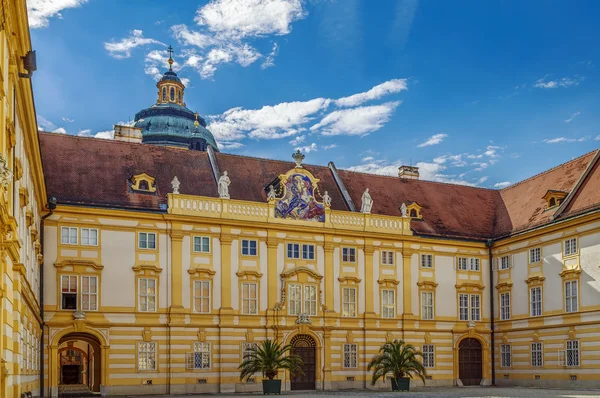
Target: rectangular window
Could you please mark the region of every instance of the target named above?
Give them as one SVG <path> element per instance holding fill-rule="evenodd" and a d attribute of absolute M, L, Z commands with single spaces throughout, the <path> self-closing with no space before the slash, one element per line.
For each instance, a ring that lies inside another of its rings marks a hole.
<path fill-rule="evenodd" d="M 501 344 L 501 366 L 504 367 L 510 367 L 511 365 L 511 346 L 508 344 Z"/>
<path fill-rule="evenodd" d="M 302 303 L 301 293 L 302 291 L 302 285 L 296 284 L 288 284 L 288 309 L 289 315 L 299 315 L 302 311 L 301 307 Z"/>
<path fill-rule="evenodd" d="M 138 307 L 140 312 L 152 312 L 156 311 L 156 280 L 153 278 L 139 278 L 139 303 Z"/>
<path fill-rule="evenodd" d="M 288 243 L 287 246 L 287 258 L 291 258 L 296 259 L 300 258 L 300 246 L 301 245 L 297 244 Z"/>
<path fill-rule="evenodd" d="M 195 252 L 206 253 L 210 253 L 210 237 L 200 236 L 196 236 L 192 239 L 194 239 L 194 243 L 193 250 Z"/>
<path fill-rule="evenodd" d="M 257 343 L 251 342 L 243 342 L 242 345 L 242 361 L 248 358 L 258 347 Z"/>
<path fill-rule="evenodd" d="M 434 368 L 435 364 L 435 362 L 434 345 L 430 344 L 424 344 L 422 348 L 423 367 L 427 368 Z"/>
<path fill-rule="evenodd" d="M 531 311 L 530 315 L 533 316 L 541 316 L 542 314 L 542 294 L 541 287 L 535 287 L 531 289 L 530 288 L 530 293 Z"/>
<path fill-rule="evenodd" d="M 529 254 L 530 259 L 530 263 L 536 263 L 541 261 L 541 248 L 537 247 L 539 248 L 530 249 Z"/>
<path fill-rule="evenodd" d="M 98 229 L 82 228 L 81 231 L 81 245 L 88 246 L 97 246 L 98 244 Z"/>
<path fill-rule="evenodd" d="M 459 320 L 469 320 L 469 295 L 467 294 L 459 294 Z"/>
<path fill-rule="evenodd" d="M 382 290 L 382 318 L 395 318 L 395 290 L 387 290 Z"/>
<path fill-rule="evenodd" d="M 317 291 L 316 286 L 312 285 L 305 285 L 304 288 L 304 313 L 310 316 L 317 316 Z"/>
<path fill-rule="evenodd" d="M 474 294 L 470 295 L 471 301 L 471 320 L 476 321 L 480 321 L 481 319 L 480 302 L 480 295 Z"/>
<path fill-rule="evenodd" d="M 143 249 L 156 249 L 156 234 L 152 233 L 140 232 L 138 235 L 138 248 Z"/>
<path fill-rule="evenodd" d="M 255 240 L 242 240 L 242 255 L 247 256 L 256 256 L 257 254 L 257 241 Z"/>
<path fill-rule="evenodd" d="M 211 365 L 211 344 L 206 342 L 194 342 L 193 369 L 210 369 Z"/>
<path fill-rule="evenodd" d="M 500 295 L 500 319 L 502 320 L 506 320 L 510 319 L 510 293 L 503 293 L 501 294 Z"/>
<path fill-rule="evenodd" d="M 434 299 L 433 292 L 421 292 L 421 318 L 425 320 L 430 320 L 434 319 Z"/>
<path fill-rule="evenodd" d="M 242 314 L 258 314 L 258 308 L 257 283 L 242 283 Z"/>
<path fill-rule="evenodd" d="M 356 262 L 356 250 L 357 249 L 353 248 L 344 247 L 343 249 L 342 247 L 342 261 L 345 262 Z"/>
<path fill-rule="evenodd" d="M 211 313 L 210 304 L 210 295 L 211 297 L 210 281 L 194 281 L 194 289 L 193 293 L 194 301 L 194 311 L 198 313 Z"/>
<path fill-rule="evenodd" d="M 542 367 L 543 365 L 543 344 L 540 342 L 535 342 L 531 344 L 531 366 L 534 367 Z"/>
<path fill-rule="evenodd" d="M 432 268 L 433 266 L 433 256 L 430 254 L 422 254 L 420 258 L 421 258 L 421 267 L 424 268 Z"/>
<path fill-rule="evenodd" d="M 344 354 L 344 360 L 343 367 L 346 368 L 357 368 L 357 345 L 355 344 L 344 344 L 343 348 Z"/>
<path fill-rule="evenodd" d="M 578 281 L 574 280 L 575 281 L 569 281 L 565 282 L 565 312 L 574 312 L 578 311 Z"/>
<path fill-rule="evenodd" d="M 478 258 L 471 258 L 470 261 L 470 270 L 473 271 L 480 271 L 480 259 Z"/>
<path fill-rule="evenodd" d="M 77 245 L 78 241 L 78 229 L 74 227 L 62 227 L 61 230 L 61 244 L 68 245 Z"/>
<path fill-rule="evenodd" d="M 345 317 L 356 317 L 356 288 L 343 288 L 342 291 L 343 298 L 342 296 L 343 310 L 342 315 Z"/>
<path fill-rule="evenodd" d="M 391 266 L 395 265 L 394 264 L 394 252 L 392 251 L 382 251 L 381 254 L 381 259 L 382 265 Z"/>
<path fill-rule="evenodd" d="M 501 270 L 505 270 L 510 268 L 510 256 L 506 255 L 506 256 L 501 257 L 500 268 Z"/>
<path fill-rule="evenodd" d="M 564 241 L 564 255 L 567 256 L 572 255 L 577 253 L 577 238 L 572 238 Z"/>
<path fill-rule="evenodd" d="M 61 278 L 61 309 L 66 310 L 77 310 L 77 276 L 67 275 L 63 275 Z"/>
<path fill-rule="evenodd" d="M 98 278 L 95 276 L 81 276 L 81 311 L 97 311 L 97 306 L 98 302 L 97 298 L 98 290 Z"/>
<path fill-rule="evenodd" d="M 574 367 L 580 365 L 580 355 L 579 340 L 570 340 L 566 342 L 566 366 Z"/>
<path fill-rule="evenodd" d="M 152 370 L 156 370 L 156 343 L 152 342 L 138 342 L 138 370 L 147 371 Z"/>
<path fill-rule="evenodd" d="M 458 257 L 457 260 L 457 270 L 464 271 L 466 271 L 468 268 L 468 258 L 462 257 Z"/>
<path fill-rule="evenodd" d="M 306 260 L 314 260 L 315 258 L 315 253 L 314 255 L 315 249 L 315 245 L 305 244 L 303 245 L 302 246 L 302 258 Z"/>

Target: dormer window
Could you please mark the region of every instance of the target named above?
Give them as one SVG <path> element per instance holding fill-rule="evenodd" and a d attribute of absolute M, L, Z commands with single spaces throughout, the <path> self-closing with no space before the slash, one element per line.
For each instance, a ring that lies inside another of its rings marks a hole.
<path fill-rule="evenodd" d="M 545 194 L 543 198 L 546 202 L 546 209 L 548 209 L 561 205 L 563 201 L 568 194 L 568 192 L 555 190 L 548 190 L 546 194 Z"/>
<path fill-rule="evenodd" d="M 416 202 L 410 202 L 407 206 L 407 214 L 412 218 L 417 219 L 421 219 L 422 217 L 420 211 L 421 213 L 422 206 L 421 206 Z"/>
<path fill-rule="evenodd" d="M 156 193 L 155 178 L 146 174 L 147 173 L 143 173 L 138 175 L 133 176 L 131 180 L 132 185 L 131 188 L 134 191 L 144 192 L 151 193 Z"/>

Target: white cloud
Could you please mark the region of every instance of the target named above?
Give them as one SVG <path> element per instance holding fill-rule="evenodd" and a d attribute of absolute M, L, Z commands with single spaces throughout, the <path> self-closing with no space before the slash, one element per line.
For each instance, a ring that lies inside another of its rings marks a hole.
<path fill-rule="evenodd" d="M 67 134 L 66 128 L 65 130 L 63 127 L 59 127 L 55 129 L 51 132 L 53 133 L 62 134 Z"/>
<path fill-rule="evenodd" d="M 80 130 L 77 134 L 78 136 L 85 137 L 91 137 L 91 129 L 83 129 L 85 130 Z"/>
<path fill-rule="evenodd" d="M 488 177 L 487 176 L 483 176 L 478 180 L 477 184 L 479 185 L 483 183 L 488 180 Z"/>
<path fill-rule="evenodd" d="M 579 111 L 574 113 L 567 119 L 563 121 L 568 124 L 569 123 L 573 121 L 576 117 L 580 115 L 580 113 Z"/>
<path fill-rule="evenodd" d="M 445 134 L 435 134 L 427 139 L 426 141 L 418 145 L 418 147 L 423 147 L 435 145 L 439 144 L 449 135 Z"/>
<path fill-rule="evenodd" d="M 113 41 L 103 43 L 110 56 L 118 59 L 122 59 L 131 57 L 131 50 L 137 47 L 152 44 L 156 44 L 165 46 L 165 44 L 155 39 L 143 37 L 143 30 L 136 29 L 131 31 L 131 36 L 124 38 L 117 42 Z"/>
<path fill-rule="evenodd" d="M 380 105 L 366 106 L 359 107 L 334 111 L 325 116 L 321 121 L 310 128 L 313 132 L 317 131 L 326 136 L 339 135 L 358 135 L 362 136 L 378 130 L 388 121 L 392 113 L 401 102 L 396 100 L 395 102 L 388 102 Z"/>
<path fill-rule="evenodd" d="M 75 8 L 80 6 L 87 2 L 87 0 L 27 0 L 27 8 L 30 28 L 34 29 L 48 27 L 50 18 L 55 17 L 62 18 L 61 10 L 62 11 L 69 8 Z"/>
<path fill-rule="evenodd" d="M 305 141 L 306 137 L 306 136 L 301 135 L 303 136 L 296 136 L 293 140 L 289 141 L 290 144 L 294 146 L 296 146 L 300 144 Z"/>
<path fill-rule="evenodd" d="M 261 69 L 267 69 L 267 68 L 275 66 L 274 60 L 277 55 L 279 51 L 279 47 L 277 43 L 274 43 L 272 50 L 267 56 L 264 61 L 261 65 Z"/>
<path fill-rule="evenodd" d="M 500 189 L 505 188 L 511 185 L 511 182 L 505 181 L 503 182 L 501 182 L 494 184 L 494 188 L 496 188 Z"/>
<path fill-rule="evenodd" d="M 363 158 L 362 157 L 362 162 L 370 162 L 374 160 L 374 157 L 370 156 L 368 156 Z"/>
<path fill-rule="evenodd" d="M 49 131 L 53 130 L 57 128 L 57 126 L 53 123 L 40 114 L 37 114 L 38 129 L 41 130 Z"/>
<path fill-rule="evenodd" d="M 322 147 L 323 150 L 327 150 L 332 149 L 337 147 L 337 145 L 335 144 L 329 144 L 331 145 L 326 145 Z"/>
<path fill-rule="evenodd" d="M 407 90 L 407 79 L 392 79 L 376 86 L 375 86 L 366 92 L 359 93 L 346 97 L 340 98 L 334 101 L 335 105 L 342 107 L 357 106 L 369 101 L 382 98 L 384 96 L 400 92 L 400 91 Z"/>
<path fill-rule="evenodd" d="M 225 150 L 238 149 L 245 146 L 244 145 L 244 144 L 237 142 L 230 142 L 225 141 L 221 142 L 217 142 L 217 146 L 218 145 L 220 150 Z"/>
<path fill-rule="evenodd" d="M 600 135 L 599 135 L 593 140 L 600 141 Z"/>
<path fill-rule="evenodd" d="M 69 123 L 73 123 L 74 121 L 74 120 L 67 117 L 62 117 L 61 119 L 66 122 Z"/>
<path fill-rule="evenodd" d="M 303 153 L 308 153 L 319 150 L 316 143 L 311 143 L 310 145 L 306 146 L 296 147 L 295 150 L 298 150 Z"/>
<path fill-rule="evenodd" d="M 548 139 L 544 139 L 543 142 L 547 144 L 565 143 L 580 142 L 586 141 L 586 137 L 577 138 L 557 137 L 556 138 Z"/>
<path fill-rule="evenodd" d="M 548 75 L 543 78 L 539 79 L 535 82 L 534 87 L 543 89 L 566 88 L 579 85 L 580 82 L 583 81 L 583 77 L 577 76 L 569 77 L 565 77 L 553 80 L 547 80 Z"/>

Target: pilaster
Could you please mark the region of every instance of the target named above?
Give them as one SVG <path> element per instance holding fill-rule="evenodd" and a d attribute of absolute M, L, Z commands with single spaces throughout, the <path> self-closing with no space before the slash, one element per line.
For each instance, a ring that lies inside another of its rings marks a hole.
<path fill-rule="evenodd" d="M 412 299 L 413 295 L 412 290 L 412 267 L 411 269 L 412 261 L 412 257 L 415 252 L 409 249 L 403 248 L 402 253 L 402 264 L 403 286 L 403 319 L 413 319 L 414 315 L 412 312 Z M 407 325 L 403 325 L 404 328 Z"/>

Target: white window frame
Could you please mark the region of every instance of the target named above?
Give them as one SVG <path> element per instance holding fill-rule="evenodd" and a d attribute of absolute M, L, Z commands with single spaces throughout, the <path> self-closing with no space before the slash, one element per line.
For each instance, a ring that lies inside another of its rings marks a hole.
<path fill-rule="evenodd" d="M 156 312 L 157 307 L 156 303 L 157 283 L 157 278 L 138 278 L 138 312 Z M 154 288 L 154 292 L 151 294 L 148 293 L 148 282 L 153 282 Z M 146 281 L 145 291 L 142 290 L 142 281 Z M 144 301 L 145 303 L 145 308 L 142 303 Z M 148 304 L 152 302 L 152 306 Z M 145 301 L 141 299 L 145 298 Z M 151 297 L 153 300 L 149 300 Z"/>
<path fill-rule="evenodd" d="M 258 348 L 258 344 L 254 342 L 242 342 L 241 351 L 241 362 L 243 362 L 248 355 L 253 351 Z"/>
<path fill-rule="evenodd" d="M 469 296 L 468 294 L 459 294 L 459 320 L 464 321 L 468 321 L 470 313 L 469 306 L 470 301 Z"/>
<path fill-rule="evenodd" d="M 354 287 L 342 287 L 342 317 L 357 317 L 357 289 Z"/>
<path fill-rule="evenodd" d="M 138 371 L 153 371 L 157 370 L 157 344 L 154 342 L 138 342 L 137 349 Z M 154 366 L 148 366 L 151 362 Z M 144 365 L 141 364 L 144 363 Z"/>
<path fill-rule="evenodd" d="M 193 280 L 193 308 L 195 313 L 211 313 L 211 280 Z M 205 290 L 208 292 L 208 295 L 206 296 L 201 293 Z M 200 308 L 198 308 L 197 300 L 200 300 Z M 203 302 L 207 301 L 206 308 L 204 308 Z M 197 291 L 199 290 L 200 294 L 198 296 Z"/>
<path fill-rule="evenodd" d="M 422 356 L 423 360 L 422 363 L 425 368 L 434 368 L 435 366 L 435 348 L 433 344 L 424 344 L 422 347 Z"/>
<path fill-rule="evenodd" d="M 81 228 L 81 245 L 84 246 L 98 246 L 98 235 L 99 237 L 98 229 L 94 228 Z M 91 238 L 94 233 L 95 235 L 94 239 Z"/>
<path fill-rule="evenodd" d="M 433 268 L 433 255 L 431 254 L 421 254 L 420 257 L 420 267 L 423 268 Z"/>
<path fill-rule="evenodd" d="M 287 293 L 288 297 L 288 314 L 295 316 L 299 315 L 302 311 L 302 284 L 288 284 L 288 289 Z"/>
<path fill-rule="evenodd" d="M 381 294 L 382 292 L 381 301 L 381 310 L 382 318 L 386 318 L 391 319 L 396 317 L 395 311 L 396 303 L 396 291 L 392 289 L 382 289 Z"/>
<path fill-rule="evenodd" d="M 543 343 L 541 342 L 534 342 L 532 343 L 531 344 L 531 366 L 534 367 L 543 367 L 544 357 L 543 347 Z"/>
<path fill-rule="evenodd" d="M 434 292 L 430 291 L 421 291 L 421 319 L 426 320 L 433 320 L 435 316 L 435 297 Z"/>
<path fill-rule="evenodd" d="M 576 237 L 575 238 L 571 238 L 564 241 L 564 256 L 568 256 L 577 254 L 578 252 L 578 241 Z"/>
<path fill-rule="evenodd" d="M 578 312 L 578 291 L 579 287 L 578 280 L 570 280 L 564 282 L 565 302 L 565 312 Z"/>
<path fill-rule="evenodd" d="M 156 233 L 154 232 L 139 232 L 138 235 L 138 248 L 144 250 L 155 250 L 156 248 Z M 151 237 L 149 236 L 153 236 L 153 240 L 149 238 Z M 153 245 L 152 247 L 151 245 L 151 241 Z"/>
<path fill-rule="evenodd" d="M 212 348 L 210 342 L 194 342 L 192 357 L 192 363 L 187 365 L 189 369 L 198 370 L 210 370 L 212 363 Z M 189 357 L 188 360 L 189 363 Z"/>
<path fill-rule="evenodd" d="M 470 303 L 471 309 L 470 313 L 472 322 L 473 321 L 481 321 L 481 295 L 479 294 L 471 294 L 470 297 Z"/>
<path fill-rule="evenodd" d="M 343 368 L 347 369 L 358 368 L 358 349 L 357 344 L 343 344 Z"/>
<path fill-rule="evenodd" d="M 74 311 L 78 309 L 77 307 L 79 303 L 79 283 L 77 275 L 61 275 L 61 288 L 60 293 L 61 291 L 60 302 L 61 300 L 60 306 L 61 310 Z M 76 309 L 69 309 L 63 308 L 63 294 L 74 294 L 76 297 L 75 301 L 76 303 Z M 64 291 L 64 278 L 68 278 L 68 283 L 67 292 Z M 75 280 L 75 292 L 71 291 L 71 280 Z"/>
<path fill-rule="evenodd" d="M 211 249 L 211 240 L 209 236 L 194 236 L 193 239 L 193 252 L 196 253 L 210 253 Z"/>
<path fill-rule="evenodd" d="M 537 247 L 529 250 L 529 263 L 532 264 L 537 263 L 541 261 L 541 247 Z"/>
<path fill-rule="evenodd" d="M 541 286 L 535 286 L 530 289 L 530 316 L 535 317 L 543 315 L 543 294 Z M 536 293 L 539 292 L 539 294 Z"/>
<path fill-rule="evenodd" d="M 303 286 L 303 302 L 302 300 L 303 306 L 304 314 L 311 316 L 317 316 L 317 303 L 318 299 L 317 296 L 318 294 L 316 285 L 308 284 Z"/>
<path fill-rule="evenodd" d="M 482 311 L 481 306 L 481 294 L 471 294 L 461 293 L 458 297 L 459 304 L 458 308 L 459 312 L 459 321 L 481 321 L 481 315 Z"/>
<path fill-rule="evenodd" d="M 565 355 L 565 363 L 567 367 L 576 367 L 580 366 L 581 359 L 580 344 L 579 340 L 567 340 L 565 346 L 566 346 Z"/>
<path fill-rule="evenodd" d="M 511 305 L 511 301 L 510 292 L 504 292 L 500 294 L 500 320 L 509 320 L 511 317 L 510 309 Z"/>
<path fill-rule="evenodd" d="M 467 257 L 457 257 L 456 269 L 460 271 L 466 271 L 468 270 L 469 260 Z"/>
<path fill-rule="evenodd" d="M 356 261 L 356 248 L 352 247 L 342 247 L 342 262 L 347 263 L 355 263 Z"/>
<path fill-rule="evenodd" d="M 81 289 L 80 298 L 80 309 L 83 311 L 98 311 L 98 293 L 99 287 L 98 282 L 99 278 L 96 276 L 89 275 L 81 276 L 80 291 Z M 90 284 L 91 280 L 95 280 L 94 286 L 96 291 L 91 291 L 92 284 Z M 85 283 L 86 279 L 87 281 L 88 292 L 85 291 Z M 92 301 L 91 298 L 94 298 L 94 306 L 91 305 Z M 87 298 L 87 306 L 84 304 L 86 303 L 85 298 Z"/>
<path fill-rule="evenodd" d="M 299 259 L 300 257 L 300 244 L 296 243 L 288 243 L 287 246 L 287 252 L 286 254 L 288 259 Z"/>
<path fill-rule="evenodd" d="M 62 228 L 61 226 L 61 244 L 64 245 L 78 245 L 78 228 L 76 227 L 67 227 L 63 226 Z M 66 237 L 65 235 L 65 231 L 67 231 Z"/>
<path fill-rule="evenodd" d="M 381 253 L 381 264 L 384 266 L 394 266 L 395 262 L 395 253 L 394 251 L 386 250 L 382 250 Z"/>
<path fill-rule="evenodd" d="M 499 269 L 501 270 L 505 270 L 510 268 L 510 255 L 505 255 L 500 258 L 500 265 Z"/>
<path fill-rule="evenodd" d="M 258 255 L 258 244 L 257 240 L 246 239 L 242 239 L 241 243 L 242 247 L 242 256 L 247 256 L 254 257 Z"/>
<path fill-rule="evenodd" d="M 303 244 L 302 247 L 302 259 L 307 260 L 314 260 L 315 258 L 315 246 L 311 244 Z"/>
<path fill-rule="evenodd" d="M 481 262 L 479 258 L 470 258 L 470 271 L 479 272 L 480 270 L 480 264 Z"/>
<path fill-rule="evenodd" d="M 500 345 L 501 357 L 501 367 L 511 367 L 512 361 L 511 349 L 511 345 L 509 344 L 502 344 Z"/>
<path fill-rule="evenodd" d="M 242 282 L 242 313 L 246 315 L 254 315 L 258 314 L 258 297 L 259 293 L 258 288 L 258 283 L 252 282 Z M 254 289 L 255 297 L 251 297 L 251 292 L 253 286 Z M 247 310 L 246 307 L 246 302 L 247 304 Z"/>

